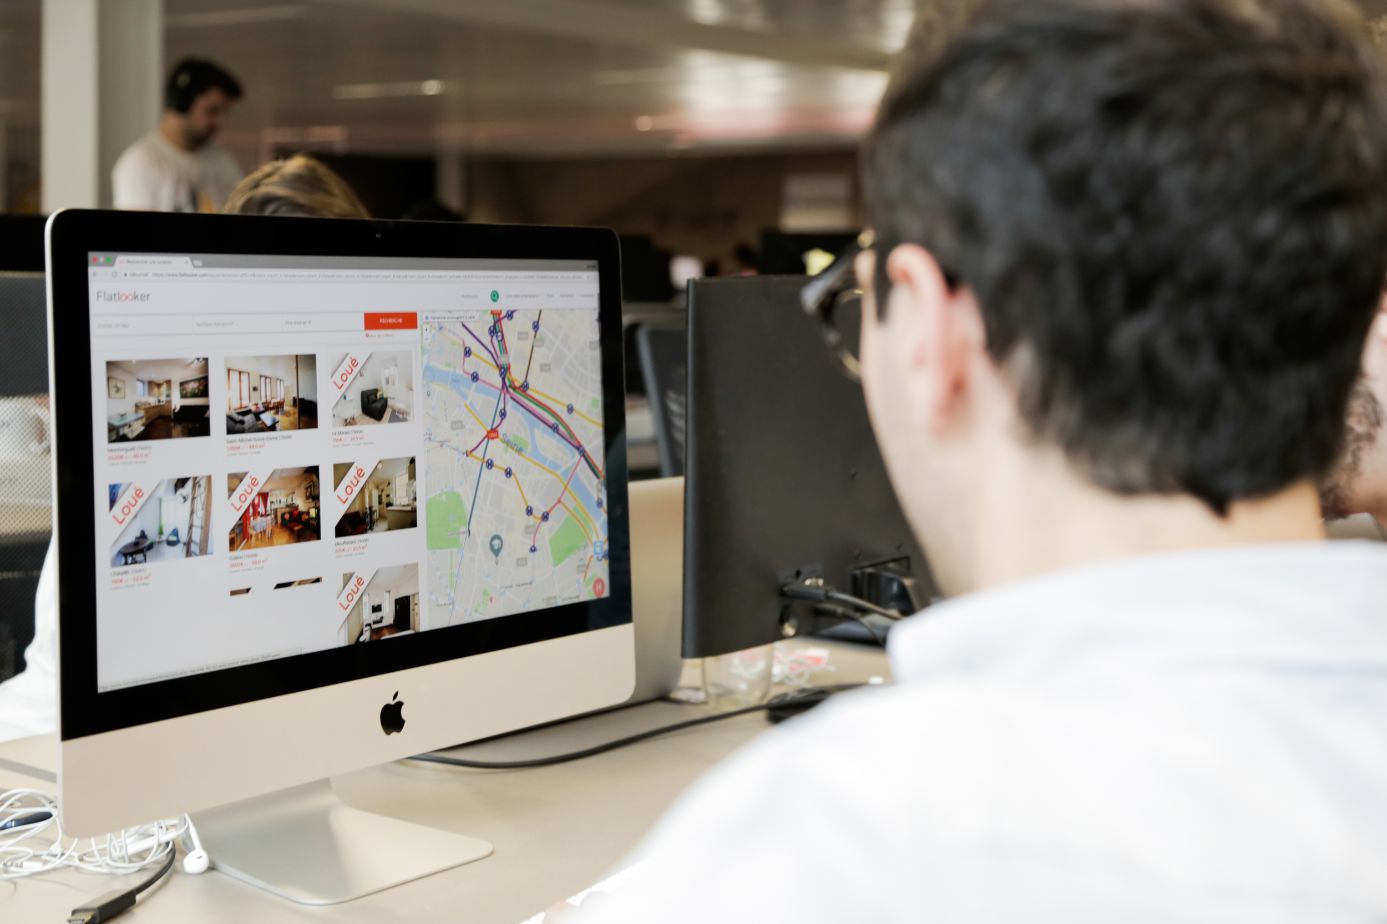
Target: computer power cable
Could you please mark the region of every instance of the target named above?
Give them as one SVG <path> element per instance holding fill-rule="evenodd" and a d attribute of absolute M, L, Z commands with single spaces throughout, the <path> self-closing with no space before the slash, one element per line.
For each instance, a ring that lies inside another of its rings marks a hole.
<path fill-rule="evenodd" d="M 410 760 L 485 770 L 525 769 L 555 765 L 594 756 L 677 731 L 709 724 L 752 713 L 792 708 L 799 701 L 817 701 L 829 694 L 864 686 L 856 683 L 829 686 L 811 687 L 779 694 L 764 703 L 675 723 L 599 744 L 582 750 L 537 758 L 506 761 L 480 761 L 453 757 L 435 752 L 412 756 Z"/>
<path fill-rule="evenodd" d="M 832 603 L 858 612 L 876 615 L 894 621 L 904 618 L 902 614 L 858 597 L 844 593 L 816 578 L 809 578 L 781 586 L 781 594 L 787 598 L 817 603 Z"/>

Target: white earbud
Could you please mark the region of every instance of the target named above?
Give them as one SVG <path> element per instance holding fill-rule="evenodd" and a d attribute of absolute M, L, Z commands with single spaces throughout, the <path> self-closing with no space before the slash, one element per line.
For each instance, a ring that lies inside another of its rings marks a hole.
<path fill-rule="evenodd" d="M 183 868 L 185 872 L 192 874 L 199 874 L 204 872 L 209 868 L 210 862 L 209 856 L 203 848 L 191 819 L 188 816 L 185 832 L 185 840 L 187 851 L 183 861 Z"/>

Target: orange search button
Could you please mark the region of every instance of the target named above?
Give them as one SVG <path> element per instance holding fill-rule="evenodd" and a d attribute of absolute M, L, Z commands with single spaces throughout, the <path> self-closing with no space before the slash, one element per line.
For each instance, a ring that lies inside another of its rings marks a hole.
<path fill-rule="evenodd" d="M 412 312 L 365 313 L 365 330 L 418 330 L 417 313 Z"/>

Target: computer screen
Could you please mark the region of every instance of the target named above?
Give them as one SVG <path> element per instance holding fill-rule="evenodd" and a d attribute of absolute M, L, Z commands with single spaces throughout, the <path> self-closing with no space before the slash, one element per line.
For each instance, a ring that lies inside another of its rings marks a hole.
<path fill-rule="evenodd" d="M 177 812 L 202 808 L 368 764 L 619 702 L 630 692 L 632 677 L 619 317 L 614 301 L 615 239 L 600 233 L 209 216 L 111 216 L 61 213 L 52 226 L 54 353 L 60 427 L 58 442 L 65 821 L 71 829 L 106 830 L 133 810 L 93 791 L 96 752 L 133 766 L 121 732 L 240 712 L 234 726 L 292 770 L 276 777 L 261 770 L 150 799 Z"/>
<path fill-rule="evenodd" d="M 906 586 L 897 578 L 910 578 L 915 594 L 905 609 L 920 608 L 932 595 L 933 586 L 927 563 L 899 507 L 874 438 L 859 383 L 848 380 L 798 301 L 806 276 L 696 280 L 690 287 L 685 476 L 685 532 L 684 657 L 706 657 L 771 643 L 787 635 L 824 631 L 841 623 L 781 595 L 782 585 L 817 578 L 838 590 L 899 611 Z"/>
<path fill-rule="evenodd" d="M 610 583 L 596 269 L 579 261 L 438 260 L 404 266 L 387 258 L 353 260 L 351 267 L 281 255 L 100 253 L 89 254 L 93 398 L 102 410 L 92 440 L 98 534 L 97 669 L 99 691 L 452 627 L 608 596 Z M 400 622 L 384 618 L 391 599 L 408 609 Z M 197 600 L 198 620 L 190 624 L 188 601 Z M 368 310 L 395 304 L 418 310 Z"/>

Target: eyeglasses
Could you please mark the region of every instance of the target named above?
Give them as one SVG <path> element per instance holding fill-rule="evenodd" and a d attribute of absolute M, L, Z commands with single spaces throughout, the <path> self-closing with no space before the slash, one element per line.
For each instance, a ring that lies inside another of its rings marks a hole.
<path fill-rule="evenodd" d="M 855 279 L 854 266 L 857 256 L 874 245 L 873 233 L 869 230 L 861 233 L 853 244 L 837 255 L 828 268 L 812 278 L 801 290 L 800 299 L 804 311 L 818 322 L 826 342 L 839 360 L 846 375 L 855 381 L 860 380 L 861 367 L 858 355 L 858 344 L 860 335 L 862 291 Z"/>

